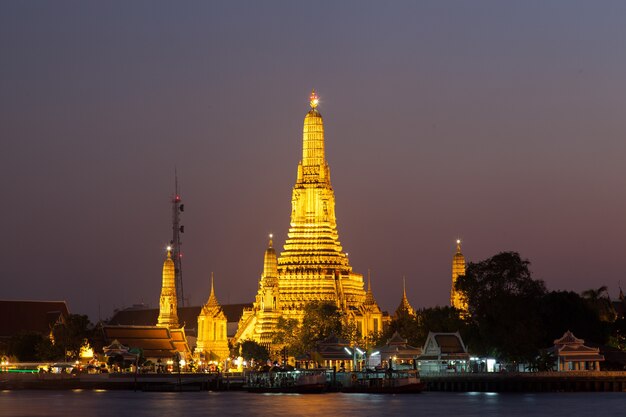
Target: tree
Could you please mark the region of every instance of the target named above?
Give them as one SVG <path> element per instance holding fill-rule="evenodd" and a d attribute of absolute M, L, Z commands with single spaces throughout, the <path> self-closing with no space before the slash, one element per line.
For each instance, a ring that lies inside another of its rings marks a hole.
<path fill-rule="evenodd" d="M 379 339 L 381 345 L 391 338 L 395 332 L 405 339 L 406 339 L 408 344 L 417 347 L 421 347 L 425 342 L 429 332 L 453 332 L 460 331 L 464 339 L 466 335 L 467 323 L 460 317 L 460 311 L 453 307 L 445 306 L 441 307 L 425 308 L 417 311 L 416 315 L 406 314 L 399 314 L 393 318 L 386 330 Z"/>
<path fill-rule="evenodd" d="M 595 312 L 600 320 L 604 322 L 614 322 L 617 317 L 616 313 L 609 298 L 608 291 L 606 286 L 602 286 L 596 289 L 589 289 L 581 293 L 582 297 L 586 300 L 591 309 Z"/>
<path fill-rule="evenodd" d="M 54 344 L 64 351 L 71 359 L 75 359 L 78 355 L 82 344 L 85 339 L 91 339 L 93 332 L 93 328 L 87 315 L 70 314 L 64 322 L 55 326 L 53 330 L 53 334 Z"/>
<path fill-rule="evenodd" d="M 267 348 L 254 341 L 250 340 L 246 340 L 239 343 L 235 346 L 235 355 L 239 355 L 247 361 L 249 361 L 253 359 L 258 362 L 266 362 L 269 358 L 269 353 Z"/>
<path fill-rule="evenodd" d="M 459 331 L 464 339 L 467 337 L 467 323 L 461 316 L 461 312 L 456 308 L 448 306 L 441 307 L 427 308 L 418 311 L 420 333 L 419 338 L 420 343 L 415 346 L 422 346 L 425 342 L 429 332 L 454 332 Z"/>
<path fill-rule="evenodd" d="M 420 346 L 423 344 L 422 333 L 418 316 L 409 314 L 399 314 L 392 319 L 389 325 L 385 330 L 381 339 L 380 338 L 381 345 L 385 344 L 396 332 L 402 337 L 407 340 L 408 344 L 415 346 Z"/>
<path fill-rule="evenodd" d="M 295 354 L 303 353 L 304 350 L 300 342 L 300 322 L 296 319 L 287 319 L 283 317 L 280 317 L 277 323 L 276 330 L 273 335 L 272 342 L 273 346 L 287 347 L 289 351 Z"/>
<path fill-rule="evenodd" d="M 300 337 L 303 347 L 308 351 L 316 349 L 317 343 L 333 335 L 339 337 L 343 337 L 344 318 L 342 313 L 333 302 L 313 301 L 306 304 L 301 328 Z"/>
<path fill-rule="evenodd" d="M 357 334 L 355 325 L 349 323 L 345 314 L 341 312 L 334 303 L 327 301 L 312 301 L 305 305 L 302 323 L 297 320 L 280 318 L 278 322 L 277 329 L 273 337 L 273 344 L 287 347 L 291 355 L 299 355 L 314 351 L 319 343 L 333 335 L 352 342 L 356 340 Z"/>
<path fill-rule="evenodd" d="M 469 326 L 474 329 L 471 333 L 471 341 L 473 349 L 476 353 L 493 356 L 501 360 L 516 362 L 530 360 L 535 357 L 538 349 L 543 341 L 542 318 L 539 312 L 541 300 L 546 292 L 544 281 L 533 279 L 529 268 L 530 262 L 520 257 L 517 252 L 502 252 L 486 260 L 468 265 L 465 276 L 460 276 L 457 281 L 456 288 L 467 296 L 469 315 Z"/>
<path fill-rule="evenodd" d="M 565 331 L 569 330 L 573 332 L 577 337 L 600 344 L 605 343 L 610 331 L 610 327 L 609 323 L 601 321 L 597 313 L 586 300 L 574 292 L 568 291 L 552 291 L 545 295 L 541 303 L 540 311 L 543 318 L 542 323 L 544 334 L 542 347 L 547 347 L 552 345 L 554 340 L 562 336 Z"/>
<path fill-rule="evenodd" d="M 43 346 L 45 339 L 40 333 L 32 332 L 22 332 L 11 337 L 8 347 L 8 354 L 16 357 L 19 361 L 28 362 L 36 361 L 40 359 L 38 350 L 38 346 Z"/>

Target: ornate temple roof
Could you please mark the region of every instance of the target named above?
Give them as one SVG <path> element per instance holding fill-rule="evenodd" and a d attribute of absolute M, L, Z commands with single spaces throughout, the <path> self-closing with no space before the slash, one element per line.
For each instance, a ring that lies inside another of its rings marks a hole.
<path fill-rule="evenodd" d="M 446 332 L 439 333 L 429 332 L 423 348 L 423 353 L 420 359 L 423 360 L 462 359 L 469 360 L 469 354 L 458 331 L 454 333 Z"/>
<path fill-rule="evenodd" d="M 114 326 L 106 325 L 102 327 L 105 343 L 112 343 L 105 349 L 121 349 L 125 347 L 142 349 L 145 357 L 154 358 L 163 358 L 170 357 L 177 352 L 191 353 L 184 333 L 184 329 L 169 329 L 165 327 L 149 326 L 126 326 L 122 325 Z"/>
<path fill-rule="evenodd" d="M 571 331 L 567 330 L 561 338 L 554 340 L 554 344 L 559 346 L 564 345 L 583 345 L 585 340 L 576 338 Z"/>
<path fill-rule="evenodd" d="M 368 277 L 368 285 L 364 305 L 369 306 L 377 305 L 377 303 L 373 295 L 371 288 L 371 280 L 369 276 Z"/>
<path fill-rule="evenodd" d="M 409 360 L 417 358 L 422 353 L 422 349 L 420 348 L 409 345 L 407 339 L 405 339 L 396 331 L 383 347 L 379 349 L 382 360 L 388 360 L 393 357 L 397 360 Z"/>
<path fill-rule="evenodd" d="M 396 315 L 401 315 L 406 314 L 411 315 L 415 315 L 415 311 L 411 305 L 410 304 L 406 295 L 406 281 L 404 277 L 403 278 L 403 293 L 402 298 L 400 304 L 396 310 Z"/>
<path fill-rule="evenodd" d="M 215 295 L 214 286 L 214 277 L 212 272 L 211 274 L 211 289 L 209 298 L 206 304 L 205 303 L 205 307 L 211 308 L 216 307 L 220 307 L 219 303 Z"/>

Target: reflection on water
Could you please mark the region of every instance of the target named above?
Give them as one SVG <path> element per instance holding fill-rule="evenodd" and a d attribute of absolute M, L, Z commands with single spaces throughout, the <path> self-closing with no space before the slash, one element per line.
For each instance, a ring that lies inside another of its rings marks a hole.
<path fill-rule="evenodd" d="M 311 395 L 283 394 L 253 394 L 235 392 L 143 393 L 145 392 L 76 390 L 72 391 L 0 391 L 0 416 L 104 416 L 108 417 L 179 416 L 191 417 L 198 416 L 291 416 L 333 417 L 342 416 L 356 416 L 360 417 L 394 415 L 446 416 L 450 415 L 473 416 L 572 416 L 623 415 L 626 404 L 626 393 L 553 393 L 531 394 L 461 393 L 441 393 L 429 392 L 421 394 L 396 395 L 344 394 L 339 393 Z"/>

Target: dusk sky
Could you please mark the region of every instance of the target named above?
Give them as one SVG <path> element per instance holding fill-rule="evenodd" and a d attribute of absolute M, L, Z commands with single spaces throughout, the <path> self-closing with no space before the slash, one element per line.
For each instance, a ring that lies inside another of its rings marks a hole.
<path fill-rule="evenodd" d="M 210 274 L 214 271 L 216 295 L 222 304 L 254 301 L 269 232 L 274 233 L 275 246 L 280 252 L 288 231 L 292 189 L 302 146 L 302 124 L 312 87 L 319 93 L 326 134 L 326 156 L 331 168 L 340 240 L 356 273 L 371 271 L 373 292 L 382 309 L 392 311 L 399 305 L 405 275 L 408 297 L 414 308 L 448 304 L 455 239 L 460 236 L 467 261 L 480 261 L 502 251 L 516 251 L 530 260 L 534 277 L 545 280 L 548 288 L 581 291 L 607 284 L 611 297 L 617 297 L 619 280 L 626 287 L 626 1 L 401 1 L 162 2 L 152 1 L 0 1 L 0 181 L 3 198 L 0 208 L 2 265 L 0 299 L 67 300 L 71 312 L 107 319 L 115 309 L 142 302 L 157 308 L 165 246 L 171 238 L 171 200 L 177 168 L 184 205 L 183 274 L 185 294 L 193 306 L 204 303 L 209 296 Z"/>

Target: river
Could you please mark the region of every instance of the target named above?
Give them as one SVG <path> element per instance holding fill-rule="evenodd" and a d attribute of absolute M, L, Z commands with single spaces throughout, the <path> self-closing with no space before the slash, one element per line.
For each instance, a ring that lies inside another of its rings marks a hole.
<path fill-rule="evenodd" d="M 540 393 L 534 394 L 458 393 L 427 392 L 420 394 L 397 395 L 346 394 L 338 393 L 302 395 L 272 394 L 252 394 L 241 392 L 211 392 L 155 393 L 123 391 L 77 391 L 0 391 L 0 416 L 24 417 L 47 416 L 95 416 L 118 417 L 129 416 L 138 417 L 147 416 L 188 417 L 201 416 L 292 417 L 299 416 L 328 417 L 351 416 L 358 417 L 381 416 L 542 416 L 618 416 L 626 414 L 626 393 Z"/>

